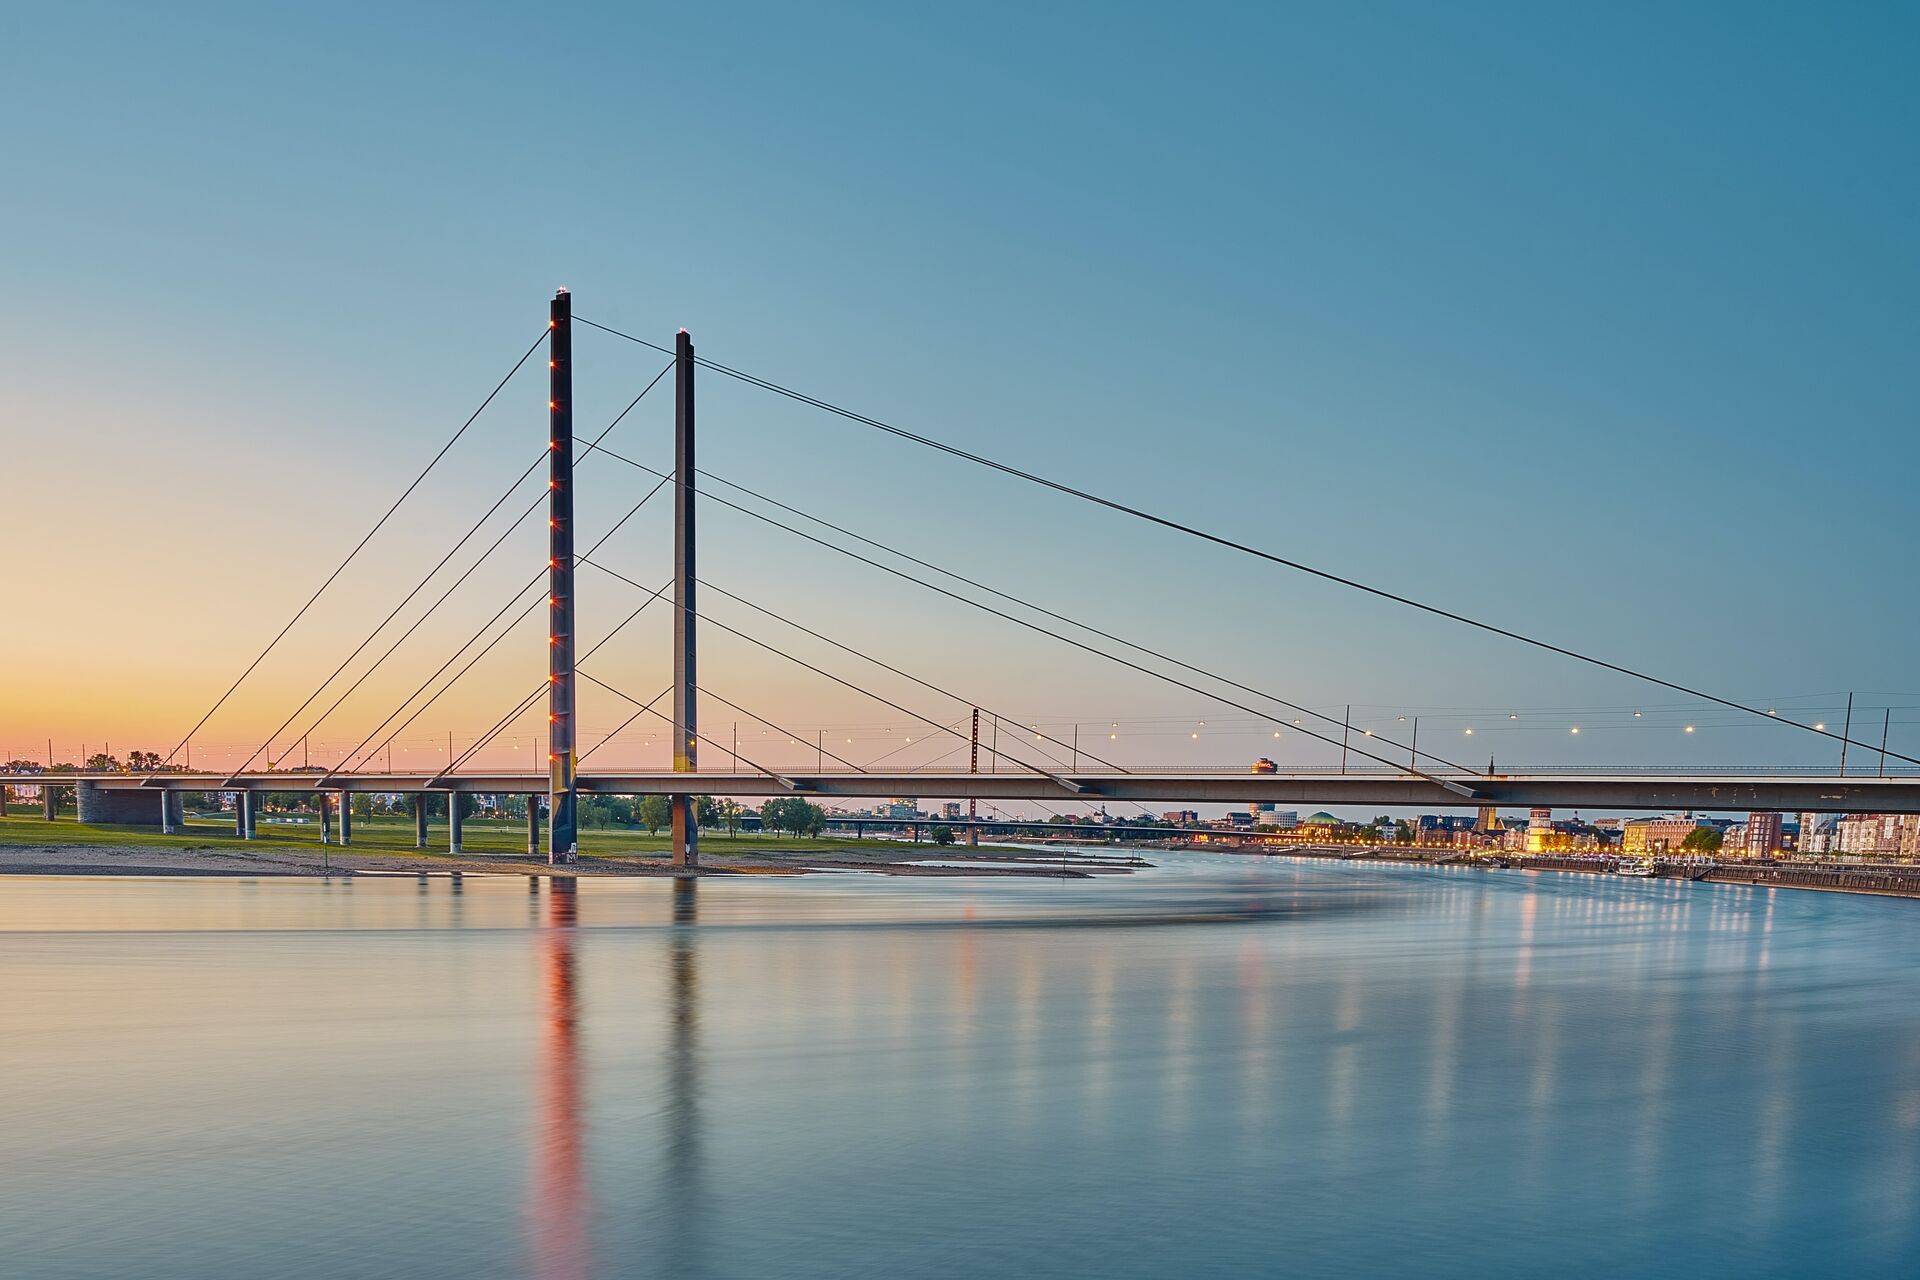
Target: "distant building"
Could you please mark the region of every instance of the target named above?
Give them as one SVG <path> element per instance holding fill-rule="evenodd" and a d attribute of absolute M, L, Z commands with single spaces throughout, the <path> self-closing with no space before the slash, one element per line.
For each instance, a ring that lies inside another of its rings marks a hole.
<path fill-rule="evenodd" d="M 1292 829 L 1301 825 L 1297 811 L 1280 811 L 1269 804 L 1264 811 L 1256 810 L 1255 820 L 1258 825 L 1275 827 L 1281 829 Z"/>
<path fill-rule="evenodd" d="M 1623 826 L 1622 851 L 1627 854 L 1638 855 L 1678 851 L 1685 840 L 1701 823 L 1691 815 L 1674 815 L 1665 817 L 1628 820 Z"/>
<path fill-rule="evenodd" d="M 1751 857 L 1766 857 L 1784 849 L 1784 816 L 1777 812 L 1754 812 L 1749 814 L 1743 833 L 1739 851 Z"/>
<path fill-rule="evenodd" d="M 1920 822 L 1914 815 L 1892 814 L 1848 814 L 1836 821 L 1830 851 L 1850 856 L 1885 858 L 1913 858 L 1920 849 Z"/>
<path fill-rule="evenodd" d="M 1178 826 L 1199 821 L 1200 816 L 1196 810 L 1184 809 L 1165 812 L 1161 815 L 1162 822 L 1169 825 Z"/>
<path fill-rule="evenodd" d="M 1546 807 L 1534 807 L 1530 809 L 1525 846 L 1526 852 L 1542 852 L 1551 845 L 1552 825 L 1551 809 Z"/>
<path fill-rule="evenodd" d="M 961 819 L 964 815 L 964 806 L 959 801 L 950 801 L 943 804 L 942 816 L 948 819 Z"/>

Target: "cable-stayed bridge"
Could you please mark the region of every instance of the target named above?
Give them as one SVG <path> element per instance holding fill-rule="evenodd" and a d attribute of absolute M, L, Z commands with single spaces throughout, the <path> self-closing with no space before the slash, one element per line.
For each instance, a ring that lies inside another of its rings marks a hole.
<path fill-rule="evenodd" d="M 325 819 L 337 807 L 341 839 L 351 839 L 351 793 L 447 794 L 453 847 L 460 847 L 461 797 L 476 794 L 545 796 L 548 858 L 561 864 L 577 857 L 580 795 L 669 795 L 675 863 L 698 862 L 695 796 L 916 797 L 984 802 L 1357 804 L 1390 807 L 1564 807 L 1629 810 L 1705 809 L 1920 812 L 1919 759 L 1854 735 L 1850 716 L 1839 733 L 1342 576 L 949 444 L 697 355 L 685 330 L 667 347 L 574 314 L 568 292 L 553 298 L 546 328 L 407 488 L 156 767 L 137 772 L 12 773 L 0 783 L 43 787 L 50 818 L 54 784 L 75 786 L 83 820 L 174 825 L 182 792 L 235 792 L 238 830 L 250 834 L 258 793 L 313 792 Z M 961 574 L 699 467 L 696 453 L 696 377 L 705 371 L 1111 513 L 1695 700 L 1708 707 L 1828 740 L 1842 751 L 1837 771 L 1495 769 L 1452 759 L 1419 742 L 1417 717 L 1406 742 L 1339 717 Z M 1017 725 L 968 693 L 923 678 L 858 644 L 776 611 L 699 576 L 697 506 L 708 501 L 751 519 L 774 535 L 804 541 L 1060 645 L 1272 726 L 1273 736 L 1298 735 L 1340 751 L 1341 768 L 1129 768 L 1033 726 L 1006 741 L 981 734 L 981 713 Z M 548 428 L 540 455 L 285 719 L 239 762 L 216 771 L 191 769 L 192 741 L 320 600 L 509 383 L 545 347 L 549 378 Z M 966 767 L 884 767 L 886 757 L 860 764 L 829 751 L 822 736 L 811 770 L 775 765 L 701 730 L 701 707 L 721 708 L 789 739 L 796 735 L 701 680 L 698 638 L 711 628 L 967 749 Z M 290 769 L 272 756 L 273 743 L 309 739 L 544 504 L 548 528 L 546 564 L 362 739 L 327 763 Z M 548 618 L 546 677 L 438 769 L 393 771 L 391 745 L 543 604 Z M 617 416 L 591 439 L 575 434 L 573 340 L 577 324 L 654 351 L 668 360 Z M 654 605 L 670 614 L 674 672 L 669 686 L 644 699 L 620 687 L 592 659 L 610 641 Z M 575 538 L 574 463 L 595 452 L 651 478 L 651 487 L 611 528 L 583 548 Z M 609 539 L 666 488 L 673 493 L 673 574 L 654 586 L 628 576 L 599 555 Z M 706 594 L 910 685 L 941 708 L 933 715 L 752 631 L 701 611 Z M 606 445 L 610 433 L 671 374 L 676 446 L 671 470 L 659 471 Z M 615 736 L 647 717 L 670 734 L 671 767 L 658 772 L 594 768 L 588 762 Z M 488 744 L 544 704 L 546 769 L 501 772 L 476 761 Z M 548 486 L 404 627 L 397 623 L 543 465 Z M 578 636 L 578 594 L 585 577 L 639 601 L 621 622 L 588 645 Z M 613 732 L 583 742 L 579 694 L 589 686 L 632 709 Z M 1845 771 L 1849 748 L 1879 761 L 1871 777 Z M 538 842 L 539 805 L 529 804 L 530 845 Z M 414 805 L 424 838 L 425 807 Z"/>

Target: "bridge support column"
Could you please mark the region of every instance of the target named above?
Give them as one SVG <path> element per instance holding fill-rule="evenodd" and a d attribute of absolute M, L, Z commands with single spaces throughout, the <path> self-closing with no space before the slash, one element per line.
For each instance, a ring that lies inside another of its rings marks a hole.
<path fill-rule="evenodd" d="M 350 845 L 352 816 L 350 792 L 340 791 L 338 795 L 339 829 L 338 843 L 343 847 Z"/>
<path fill-rule="evenodd" d="M 695 416 L 694 353 L 690 335 L 683 329 L 677 334 L 675 355 L 676 425 L 674 543 L 674 619 L 673 770 L 677 773 L 697 772 L 697 707 L 695 573 Z M 672 865 L 689 869 L 698 865 L 697 802 L 695 796 L 682 794 L 671 797 Z"/>
<path fill-rule="evenodd" d="M 323 791 L 316 795 L 320 828 L 320 844 L 325 845 L 331 843 L 332 836 L 331 825 L 331 806 L 329 794 Z"/>
<path fill-rule="evenodd" d="M 549 762 L 549 864 L 574 864 L 578 855 L 576 757 L 575 588 L 571 350 L 571 298 L 563 289 L 550 304 L 549 548 L 550 660 L 548 744 Z"/>
<path fill-rule="evenodd" d="M 110 789 L 95 780 L 81 780 L 75 784 L 77 820 L 84 825 L 159 827 L 163 832 L 179 824 L 183 815 L 179 793 L 161 791 L 161 811 L 157 816 L 154 811 L 154 792 L 150 790 Z"/>
<path fill-rule="evenodd" d="M 456 855 L 462 853 L 462 831 L 463 809 L 466 797 L 461 792 L 448 792 L 449 820 L 449 853 Z"/>
<path fill-rule="evenodd" d="M 427 845 L 428 819 L 426 802 L 427 798 L 424 793 L 416 793 L 412 800 L 415 823 L 416 848 L 425 849 Z"/>
<path fill-rule="evenodd" d="M 9 811 L 10 787 L 0 786 L 0 817 L 10 816 Z"/>
<path fill-rule="evenodd" d="M 41 790 L 44 820 L 51 822 L 57 819 L 58 814 L 57 787 L 50 785 L 41 785 Z"/>
<path fill-rule="evenodd" d="M 235 792 L 235 810 L 236 836 L 244 841 L 253 838 L 254 828 L 252 813 L 252 797 L 251 792 L 243 790 Z"/>
<path fill-rule="evenodd" d="M 527 805 L 527 850 L 530 858 L 537 858 L 540 851 L 540 829 L 539 796 L 530 794 L 526 797 Z"/>

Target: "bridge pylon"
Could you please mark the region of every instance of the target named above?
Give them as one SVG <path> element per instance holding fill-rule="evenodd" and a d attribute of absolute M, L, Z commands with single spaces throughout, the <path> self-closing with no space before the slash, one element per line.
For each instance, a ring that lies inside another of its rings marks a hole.
<path fill-rule="evenodd" d="M 694 773 L 697 766 L 697 715 L 695 572 L 695 445 L 694 350 L 689 334 L 683 329 L 677 333 L 675 353 L 675 422 L 674 597 L 673 772 Z M 672 864 L 689 869 L 698 865 L 697 799 L 688 793 L 671 796 Z"/>
<path fill-rule="evenodd" d="M 570 294 L 562 288 L 551 301 L 549 335 L 550 374 L 549 435 L 550 477 L 549 635 L 548 764 L 549 837 L 548 860 L 551 866 L 577 862 L 577 826 L 575 642 L 576 635 Z"/>

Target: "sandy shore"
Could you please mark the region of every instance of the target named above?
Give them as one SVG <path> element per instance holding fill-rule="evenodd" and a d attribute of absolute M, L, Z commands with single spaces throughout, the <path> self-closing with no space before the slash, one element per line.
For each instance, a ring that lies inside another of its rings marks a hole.
<path fill-rule="evenodd" d="M 0 875 L 244 876 L 249 877 L 417 873 L 608 876 L 672 876 L 676 873 L 665 857 L 587 856 L 570 868 L 511 855 L 452 855 L 431 853 L 306 848 L 277 845 L 30 845 L 0 846 Z M 897 851 L 867 852 L 852 848 L 806 852 L 778 850 L 733 851 L 705 861 L 698 871 L 704 875 L 790 875 L 847 871 L 916 876 L 1012 876 L 1084 878 L 1103 874 L 1125 874 L 1141 863 L 1121 859 L 1069 858 L 1011 850 L 971 856 L 948 849 L 931 849 L 924 855 L 902 855 Z M 978 862 L 974 865 L 946 866 L 928 864 Z"/>

